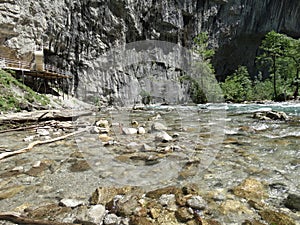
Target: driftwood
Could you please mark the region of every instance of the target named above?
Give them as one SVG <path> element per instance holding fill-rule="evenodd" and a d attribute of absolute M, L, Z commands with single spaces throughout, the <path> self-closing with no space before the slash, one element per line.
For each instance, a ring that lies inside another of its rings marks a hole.
<path fill-rule="evenodd" d="M 36 122 L 54 120 L 65 121 L 69 121 L 76 120 L 78 117 L 90 115 L 93 113 L 90 111 L 84 111 L 62 110 L 39 110 L 40 111 L 14 113 L 2 115 L 0 117 L 0 125 L 6 124 L 10 124 L 32 122 Z"/>
<path fill-rule="evenodd" d="M 3 133 L 17 131 L 22 131 L 32 129 L 37 128 L 41 125 L 34 125 L 30 126 L 20 127 L 3 130 L 0 130 L 0 134 Z"/>
<path fill-rule="evenodd" d="M 0 220 L 10 221 L 10 222 L 18 224 L 31 225 L 79 225 L 81 224 L 67 223 L 59 222 L 43 220 L 32 219 L 21 215 L 21 214 L 13 212 L 7 212 L 3 213 L 0 213 Z"/>
<path fill-rule="evenodd" d="M 62 140 L 67 138 L 78 134 L 84 132 L 88 130 L 90 128 L 85 128 L 87 129 L 80 130 L 72 133 L 66 134 L 66 135 L 51 139 L 43 141 L 38 140 L 31 143 L 26 147 L 15 151 L 1 153 L 0 156 L 0 160 L 4 159 L 5 158 L 20 154 L 25 153 L 31 150 L 34 146 L 51 143 L 54 142 Z"/>

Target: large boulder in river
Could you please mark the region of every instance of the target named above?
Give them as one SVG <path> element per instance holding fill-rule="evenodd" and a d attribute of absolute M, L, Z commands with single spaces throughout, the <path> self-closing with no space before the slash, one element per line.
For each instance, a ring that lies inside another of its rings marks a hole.
<path fill-rule="evenodd" d="M 268 111 L 264 112 L 258 112 L 254 113 L 253 118 L 261 120 L 276 120 L 287 121 L 289 118 L 285 112 L 279 111 Z"/>

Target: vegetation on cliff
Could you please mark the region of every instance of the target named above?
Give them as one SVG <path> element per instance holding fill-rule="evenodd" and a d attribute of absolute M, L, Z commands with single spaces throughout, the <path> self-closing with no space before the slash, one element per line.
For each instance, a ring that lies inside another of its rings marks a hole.
<path fill-rule="evenodd" d="M 35 92 L 30 88 L 18 80 L 13 76 L 12 77 L 13 71 L 8 71 L 0 70 L 0 106 L 1 112 L 10 111 L 20 111 L 23 109 L 29 110 L 34 107 L 40 107 L 45 106 L 49 103 L 49 99 L 44 95 L 39 94 Z"/>

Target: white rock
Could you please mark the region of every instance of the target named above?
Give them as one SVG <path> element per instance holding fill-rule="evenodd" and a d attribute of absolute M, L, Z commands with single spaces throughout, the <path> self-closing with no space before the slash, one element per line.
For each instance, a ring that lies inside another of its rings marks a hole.
<path fill-rule="evenodd" d="M 79 206 L 84 205 L 84 202 L 79 200 L 73 199 L 63 199 L 60 201 L 60 205 L 67 207 L 74 208 Z"/>
<path fill-rule="evenodd" d="M 119 224 L 121 220 L 117 215 L 113 214 L 107 214 L 104 219 L 104 225 L 112 225 Z"/>
<path fill-rule="evenodd" d="M 22 166 L 18 166 L 14 168 L 13 167 L 12 171 L 24 171 L 24 167 Z"/>
<path fill-rule="evenodd" d="M 124 127 L 126 128 L 122 128 L 122 133 L 126 135 L 138 134 L 136 133 L 138 132 L 136 128 L 128 128 Z"/>
<path fill-rule="evenodd" d="M 33 165 L 33 166 L 31 167 L 36 168 L 41 166 L 41 161 L 36 161 Z"/>
<path fill-rule="evenodd" d="M 166 131 L 168 128 L 163 124 L 158 122 L 154 122 L 151 127 L 151 130 L 154 131 Z"/>
<path fill-rule="evenodd" d="M 109 129 L 108 128 L 100 127 L 92 127 L 90 131 L 91 134 L 96 134 L 105 133 L 109 133 Z"/>
<path fill-rule="evenodd" d="M 34 141 L 32 140 L 36 137 L 34 134 L 33 136 L 29 136 L 23 139 L 23 141 L 28 142 Z"/>
<path fill-rule="evenodd" d="M 163 131 L 162 131 L 158 133 L 157 133 L 155 137 L 156 142 L 157 141 L 166 142 L 172 141 L 173 139 L 167 132 Z"/>
<path fill-rule="evenodd" d="M 101 224 L 103 220 L 106 213 L 105 207 L 102 205 L 93 205 L 95 206 L 91 206 L 91 207 L 88 211 L 87 213 L 89 218 L 89 221 L 96 224 Z"/>
<path fill-rule="evenodd" d="M 37 129 L 36 133 L 42 136 L 49 136 L 50 134 L 50 132 L 48 130 L 44 129 Z"/>
<path fill-rule="evenodd" d="M 146 132 L 147 131 L 143 128 L 145 127 L 138 127 L 138 134 L 145 134 Z"/>

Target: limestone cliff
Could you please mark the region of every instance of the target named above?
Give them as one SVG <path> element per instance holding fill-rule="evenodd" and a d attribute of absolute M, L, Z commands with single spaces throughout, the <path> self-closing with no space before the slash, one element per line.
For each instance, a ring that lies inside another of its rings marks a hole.
<path fill-rule="evenodd" d="M 272 29 L 300 38 L 300 2 L 296 0 L 285 1 L 279 0 L 163 0 L 141 0 L 137 1 L 127 0 L 10 0 L 1 0 L 0 5 L 0 53 L 14 57 L 31 58 L 31 53 L 37 44 L 45 49 L 46 61 L 60 68 L 69 68 L 76 77 L 75 85 L 82 84 L 103 96 L 122 98 L 124 94 L 118 93 L 121 86 L 128 82 L 133 82 L 134 88 L 139 82 L 131 67 L 127 72 L 115 70 L 108 74 L 102 75 L 97 84 L 93 83 L 92 77 L 99 77 L 99 65 L 96 60 L 108 50 L 127 43 L 142 40 L 162 40 L 180 44 L 186 47 L 191 47 L 193 36 L 202 31 L 209 31 L 211 46 L 218 50 L 213 62 L 216 68 L 217 75 L 221 78 L 233 70 L 240 64 L 247 65 L 252 72 L 257 48 L 264 34 Z M 178 76 L 178 71 L 172 70 L 163 65 L 153 65 L 159 71 L 163 71 L 165 77 Z M 139 92 L 129 87 L 126 91 Z M 179 88 L 180 85 L 176 85 L 172 88 Z M 148 70 L 153 70 L 148 65 Z"/>

